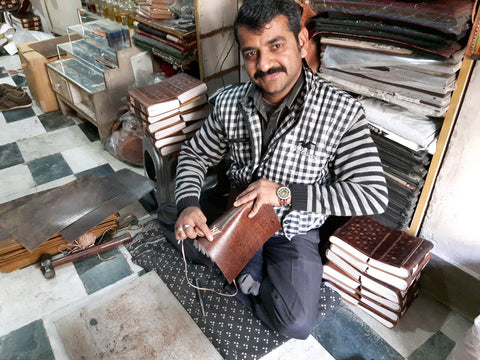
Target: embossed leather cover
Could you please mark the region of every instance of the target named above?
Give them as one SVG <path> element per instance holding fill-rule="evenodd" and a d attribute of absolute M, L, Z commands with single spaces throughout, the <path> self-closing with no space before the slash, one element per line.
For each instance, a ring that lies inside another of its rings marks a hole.
<path fill-rule="evenodd" d="M 248 262 L 267 240 L 281 228 L 278 218 L 274 211 L 272 206 L 267 205 L 263 205 L 258 213 L 252 218 L 248 218 L 248 214 L 252 207 L 252 202 L 239 207 L 233 207 L 211 224 L 211 228 L 214 238 L 211 242 L 203 237 L 196 240 L 195 244 L 201 251 L 206 253 L 217 265 L 220 269 L 229 283 L 233 281 Z"/>
<path fill-rule="evenodd" d="M 474 21 L 466 48 L 465 58 L 472 60 L 480 60 L 480 11 L 476 16 L 475 21 Z"/>
<path fill-rule="evenodd" d="M 406 233 L 401 231 L 392 229 L 384 225 L 372 218 L 367 216 L 358 216 L 353 218 L 338 230 L 330 237 L 330 241 L 361 261 L 369 263 L 368 265 L 374 267 L 402 278 L 407 278 L 417 271 L 418 267 L 433 248 L 433 243 L 429 241 Z"/>

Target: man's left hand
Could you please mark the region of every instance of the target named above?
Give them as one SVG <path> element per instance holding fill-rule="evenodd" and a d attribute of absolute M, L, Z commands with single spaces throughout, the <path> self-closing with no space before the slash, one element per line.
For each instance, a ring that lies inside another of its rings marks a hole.
<path fill-rule="evenodd" d="M 240 206 L 251 201 L 254 201 L 253 207 L 248 216 L 250 218 L 254 217 L 257 213 L 263 204 L 268 204 L 274 206 L 280 206 L 279 199 L 277 195 L 277 190 L 281 185 L 273 182 L 263 178 L 252 183 L 242 192 L 237 196 L 233 205 L 236 207 Z"/>

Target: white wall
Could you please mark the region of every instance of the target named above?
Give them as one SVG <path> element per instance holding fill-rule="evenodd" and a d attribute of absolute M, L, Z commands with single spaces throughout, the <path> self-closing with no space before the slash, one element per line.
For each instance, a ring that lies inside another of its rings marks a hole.
<path fill-rule="evenodd" d="M 434 242 L 436 246 L 434 251 L 436 255 L 472 275 L 480 280 L 480 135 L 480 65 L 476 62 L 466 93 L 443 163 L 441 167 L 425 219 L 420 230 L 419 236 Z"/>
<path fill-rule="evenodd" d="M 49 32 L 51 31 L 60 35 L 66 35 L 66 31 L 67 27 L 78 23 L 77 8 L 81 8 L 81 0 L 31 0 L 34 12 L 42 17 L 42 25 L 45 30 Z"/>

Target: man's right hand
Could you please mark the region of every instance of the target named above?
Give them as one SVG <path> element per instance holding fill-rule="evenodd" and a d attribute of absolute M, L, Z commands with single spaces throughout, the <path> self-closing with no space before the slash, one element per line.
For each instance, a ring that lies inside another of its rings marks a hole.
<path fill-rule="evenodd" d="M 194 239 L 198 236 L 205 237 L 212 242 L 213 236 L 209 228 L 206 223 L 207 219 L 199 207 L 195 206 L 191 206 L 184 209 L 179 215 L 174 229 L 177 242 L 188 238 Z"/>

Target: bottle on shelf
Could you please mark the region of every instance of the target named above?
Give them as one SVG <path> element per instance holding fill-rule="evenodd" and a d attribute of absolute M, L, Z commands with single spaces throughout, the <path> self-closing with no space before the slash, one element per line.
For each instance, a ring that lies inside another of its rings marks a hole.
<path fill-rule="evenodd" d="M 116 19 L 117 22 L 123 25 L 128 25 L 127 10 L 127 1 L 125 0 L 120 0 L 119 3 L 119 10 Z"/>
<path fill-rule="evenodd" d="M 98 15 L 102 16 L 103 14 L 102 0 L 94 0 L 95 8 L 97 16 Z"/>
<path fill-rule="evenodd" d="M 126 8 L 127 14 L 127 24 L 129 28 L 133 28 L 134 27 L 135 17 L 137 13 L 138 9 L 138 6 L 136 2 L 137 1 L 131 0 L 127 2 L 127 10 Z"/>
<path fill-rule="evenodd" d="M 112 0 L 112 11 L 109 15 L 110 20 L 115 21 L 117 21 L 117 17 L 119 16 L 119 1 L 117 0 Z"/>
<path fill-rule="evenodd" d="M 111 5 L 110 7 L 111 1 L 112 0 L 102 0 L 102 5 L 103 15 L 107 20 L 109 17 L 110 11 Z"/>

